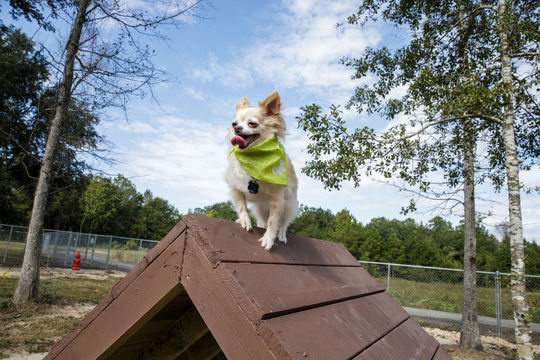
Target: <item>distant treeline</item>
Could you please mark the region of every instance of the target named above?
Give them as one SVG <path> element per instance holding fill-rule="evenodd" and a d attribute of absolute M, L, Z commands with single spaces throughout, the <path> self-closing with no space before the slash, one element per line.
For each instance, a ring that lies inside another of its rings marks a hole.
<path fill-rule="evenodd" d="M 364 260 L 456 268 L 462 268 L 463 258 L 463 229 L 462 225 L 454 226 L 440 217 L 435 217 L 425 224 L 416 222 L 412 219 L 400 220 L 381 218 L 375 218 L 365 225 L 357 221 L 346 209 L 335 214 L 326 209 L 301 206 L 299 215 L 289 228 L 289 233 L 342 243 L 357 259 Z M 149 191 L 140 194 L 131 181 L 120 174 L 114 178 L 88 175 L 79 177 L 76 182 L 51 193 L 44 226 L 47 228 L 160 240 L 184 216 L 166 200 L 155 196 Z M 478 270 L 509 272 L 511 263 L 509 237 L 503 232 L 501 242 L 481 224 L 477 226 L 477 258 Z M 32 205 L 32 195 L 26 188 L 12 189 L 10 193 L 2 193 L 0 202 L 9 205 L 0 208 L 0 223 L 28 225 Z M 227 201 L 192 210 L 192 212 L 232 221 L 236 220 L 237 216 L 231 202 Z M 540 274 L 540 248 L 535 242 L 526 242 L 526 262 L 527 274 Z"/>
<path fill-rule="evenodd" d="M 336 214 L 321 208 L 301 206 L 299 215 L 289 228 L 289 232 L 299 235 L 342 243 L 357 259 L 362 260 L 454 268 L 462 268 L 464 235 L 462 225 L 455 226 L 437 215 L 426 224 L 418 223 L 412 219 L 400 220 L 391 220 L 381 217 L 373 219 L 364 225 L 357 221 L 348 210 L 342 210 Z M 509 272 L 511 265 L 509 235 L 503 231 L 503 238 L 500 242 L 494 235 L 490 234 L 483 225 L 479 224 L 477 228 L 477 258 L 478 270 Z M 195 210 L 195 212 L 214 217 L 232 221 L 236 219 L 236 215 L 230 202 L 223 202 Z M 533 242 L 526 242 L 526 272 L 531 275 L 540 274 L 540 246 Z"/>
<path fill-rule="evenodd" d="M 103 234 L 149 239 L 160 240 L 182 217 L 176 208 L 166 200 L 155 196 L 148 190 L 143 193 L 139 193 L 132 182 L 122 175 L 112 178 L 101 176 L 79 175 L 76 180 L 58 187 L 50 193 L 44 223 L 44 228 Z M 0 195 L 0 203 L 6 204 L 0 210 L 0 222 L 6 224 L 28 225 L 31 213 L 33 197 L 29 187 L 12 187 L 10 191 Z"/>

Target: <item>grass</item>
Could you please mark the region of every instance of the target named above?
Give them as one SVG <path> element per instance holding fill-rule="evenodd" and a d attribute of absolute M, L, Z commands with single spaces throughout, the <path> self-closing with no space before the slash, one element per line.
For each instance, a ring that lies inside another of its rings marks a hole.
<path fill-rule="evenodd" d="M 118 279 L 112 277 L 102 280 L 98 280 L 87 278 L 75 278 L 61 277 L 48 279 L 40 281 L 40 295 L 37 299 L 24 306 L 16 307 L 11 300 L 17 284 L 17 278 L 0 278 L 0 359 L 3 355 L 1 350 L 22 347 L 31 352 L 46 352 L 60 338 L 66 334 L 80 321 L 80 317 L 86 314 L 79 314 L 75 315 L 61 311 L 71 305 L 87 304 L 92 306 L 98 303 L 111 289 Z"/>
<path fill-rule="evenodd" d="M 428 282 L 418 282 L 397 278 L 391 278 L 390 283 L 390 293 L 402 306 L 435 310 L 456 313 L 462 313 L 462 283 Z M 482 316 L 495 317 L 495 289 L 492 287 L 485 287 L 477 286 L 478 315 Z M 534 291 L 527 291 L 527 300 L 529 304 L 531 317 L 531 322 L 540 322 L 540 312 L 538 308 L 540 304 L 540 290 Z M 513 319 L 510 289 L 509 287 L 501 287 L 501 297 L 502 319 Z M 386 278 L 379 277 L 377 280 L 386 285 Z"/>

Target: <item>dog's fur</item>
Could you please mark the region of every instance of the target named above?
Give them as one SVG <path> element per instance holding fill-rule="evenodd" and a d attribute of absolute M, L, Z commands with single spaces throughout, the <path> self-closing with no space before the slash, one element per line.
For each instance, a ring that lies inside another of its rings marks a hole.
<path fill-rule="evenodd" d="M 234 154 L 229 154 L 229 164 L 226 174 L 226 179 L 232 191 L 232 196 L 238 216 L 237 222 L 249 232 L 252 228 L 247 208 L 246 200 L 253 203 L 258 226 L 266 228 L 266 232 L 259 240 L 264 248 L 269 251 L 273 245 L 276 238 L 285 243 L 287 242 L 286 231 L 288 226 L 296 216 L 298 208 L 297 195 L 298 181 L 292 163 L 287 155 L 287 186 L 265 182 L 258 180 L 259 190 L 257 194 L 248 193 L 248 182 L 253 179 L 241 166 Z M 246 147 L 254 146 L 274 136 L 284 137 L 286 128 L 280 112 L 281 104 L 278 92 L 274 92 L 263 101 L 258 103 L 258 107 L 250 107 L 247 98 L 243 97 L 236 105 L 236 114 L 229 132 L 229 140 L 238 135 L 251 141 Z"/>

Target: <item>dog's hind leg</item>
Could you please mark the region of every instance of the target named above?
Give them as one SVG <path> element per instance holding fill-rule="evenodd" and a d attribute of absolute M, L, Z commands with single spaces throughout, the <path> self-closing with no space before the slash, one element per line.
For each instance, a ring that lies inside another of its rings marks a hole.
<path fill-rule="evenodd" d="M 288 226 L 290 225 L 296 216 L 298 211 L 298 205 L 297 201 L 294 201 L 293 205 L 285 208 L 280 223 L 277 236 L 279 240 L 284 243 L 287 243 L 287 238 L 286 234 Z"/>
<path fill-rule="evenodd" d="M 266 203 L 255 203 L 254 209 L 255 211 L 255 216 L 257 220 L 257 226 L 263 228 L 267 228 L 267 226 L 270 210 Z"/>

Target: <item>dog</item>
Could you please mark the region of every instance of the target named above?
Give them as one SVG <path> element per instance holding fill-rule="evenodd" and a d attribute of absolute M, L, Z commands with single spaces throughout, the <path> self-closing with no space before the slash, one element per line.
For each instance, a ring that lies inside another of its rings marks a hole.
<path fill-rule="evenodd" d="M 266 250 L 270 250 L 274 244 L 276 238 L 283 243 L 287 242 L 286 229 L 297 215 L 298 207 L 297 194 L 298 182 L 293 166 L 278 139 L 285 136 L 286 127 L 280 112 L 281 104 L 279 95 L 276 90 L 263 101 L 259 101 L 257 107 L 250 107 L 247 97 L 242 97 L 236 105 L 235 117 L 229 130 L 229 138 L 231 145 L 228 158 L 229 162 L 226 174 L 226 179 L 232 191 L 232 197 L 238 216 L 237 222 L 247 231 L 251 231 L 252 227 L 246 201 L 254 204 L 254 209 L 258 227 L 266 228 L 265 234 L 258 240 Z"/>

